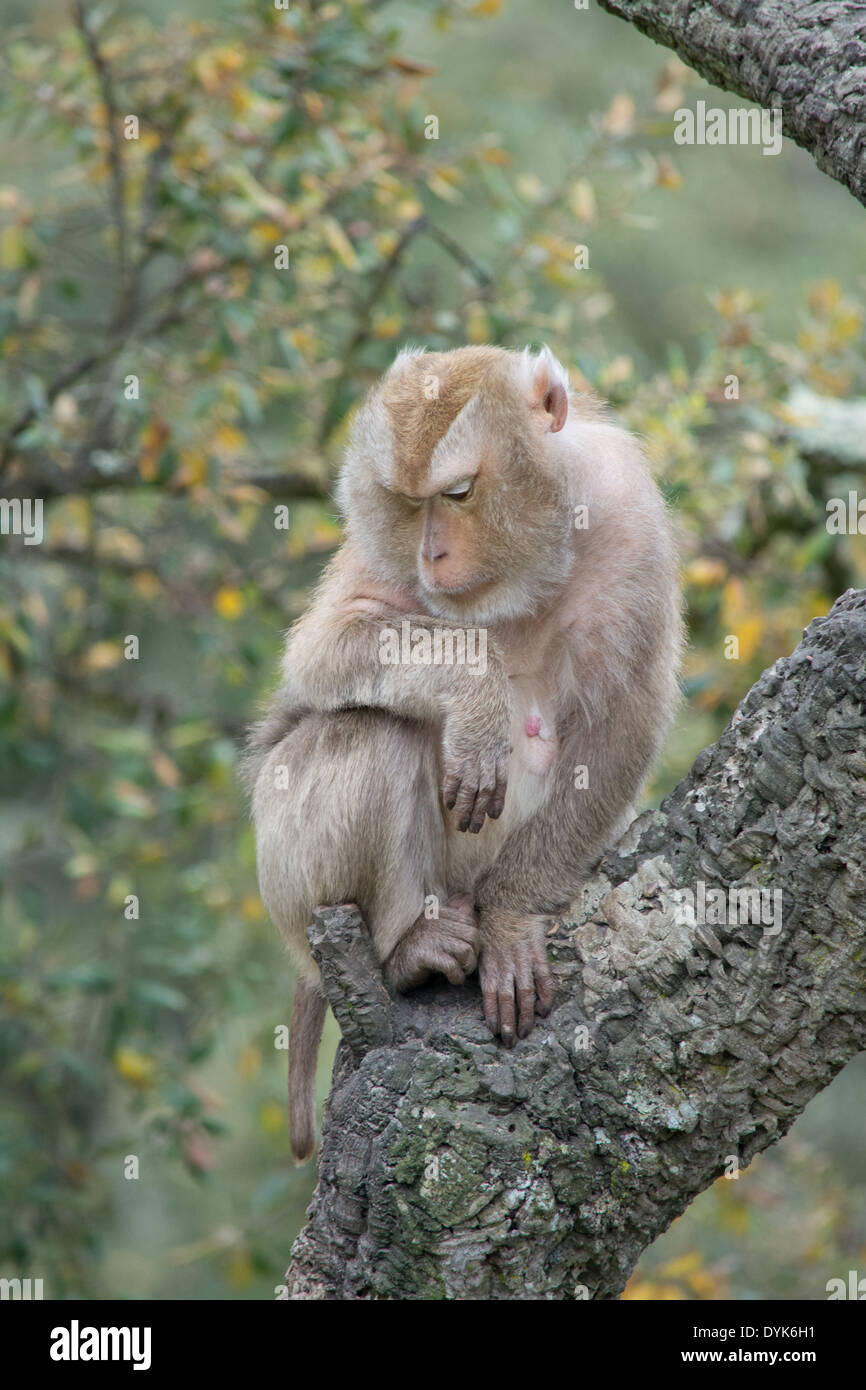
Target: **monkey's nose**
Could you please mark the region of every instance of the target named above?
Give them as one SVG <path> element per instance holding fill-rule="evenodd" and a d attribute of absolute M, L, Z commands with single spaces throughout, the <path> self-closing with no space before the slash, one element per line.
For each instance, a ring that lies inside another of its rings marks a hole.
<path fill-rule="evenodd" d="M 434 565 L 438 562 L 448 557 L 448 551 L 444 548 L 440 548 L 435 544 L 423 547 L 422 553 L 424 560 L 429 564 Z"/>

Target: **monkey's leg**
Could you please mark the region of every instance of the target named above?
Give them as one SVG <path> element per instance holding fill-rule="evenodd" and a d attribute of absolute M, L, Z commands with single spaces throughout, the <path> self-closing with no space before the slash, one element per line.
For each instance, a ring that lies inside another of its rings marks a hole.
<path fill-rule="evenodd" d="M 438 788 L 439 772 L 437 736 L 431 728 L 375 710 L 361 709 L 308 715 L 272 749 L 259 772 L 254 797 L 260 884 L 263 899 L 303 972 L 314 980 L 317 972 L 304 934 L 317 904 L 356 903 L 366 919 L 380 962 L 389 962 L 399 944 L 411 931 L 413 940 L 394 961 L 391 977 L 399 988 L 418 974 L 424 956 L 427 971 L 468 963 L 475 925 L 458 905 L 440 909 L 440 922 L 424 920 L 425 899 L 447 900 L 445 830 Z"/>

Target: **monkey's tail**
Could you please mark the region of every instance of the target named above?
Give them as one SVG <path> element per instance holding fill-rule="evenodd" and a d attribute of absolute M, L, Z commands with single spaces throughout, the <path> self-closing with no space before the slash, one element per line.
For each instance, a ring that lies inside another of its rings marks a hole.
<path fill-rule="evenodd" d="M 289 1038 L 289 1069 L 288 1084 L 291 1151 L 297 1164 L 303 1164 L 311 1158 L 315 1145 L 315 1081 L 319 1046 L 327 1003 L 315 984 L 299 976 L 296 986 Z"/>

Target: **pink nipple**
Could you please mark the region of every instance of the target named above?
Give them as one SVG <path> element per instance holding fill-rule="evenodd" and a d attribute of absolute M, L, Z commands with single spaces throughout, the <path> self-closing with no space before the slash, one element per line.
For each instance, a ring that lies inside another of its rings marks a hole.
<path fill-rule="evenodd" d="M 531 738 L 538 736 L 541 730 L 542 722 L 540 715 L 531 715 L 526 718 L 525 727 L 526 735 Z"/>

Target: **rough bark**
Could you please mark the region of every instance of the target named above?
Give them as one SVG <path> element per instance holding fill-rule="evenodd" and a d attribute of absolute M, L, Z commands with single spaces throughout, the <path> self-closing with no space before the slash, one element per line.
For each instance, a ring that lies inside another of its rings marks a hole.
<path fill-rule="evenodd" d="M 332 1005 L 350 1040 L 340 1045 L 325 1122 L 316 1193 L 287 1276 L 291 1299 L 605 1299 L 619 1295 L 642 1250 L 736 1157 L 741 1166 L 784 1133 L 806 1104 L 866 1042 L 866 683 L 866 591 L 850 591 L 808 628 L 798 649 L 762 675 L 715 746 L 705 750 L 661 808 L 638 818 L 551 932 L 548 946 L 558 979 L 558 1002 L 552 1014 L 510 1052 L 491 1039 L 482 1021 L 478 985 L 427 987 L 406 998 L 386 997 L 361 921 L 340 909 L 319 914 L 311 936 Z M 768 923 L 684 924 L 676 889 L 695 889 L 698 882 L 725 889 L 753 886 L 782 893 L 781 931 Z"/>
<path fill-rule="evenodd" d="M 784 132 L 809 151 L 823 170 L 847 187 L 861 203 L 866 204 L 866 5 L 858 0 L 691 0 L 598 0 L 604 9 L 630 22 L 658 42 L 675 50 L 679 56 L 713 83 L 755 101 L 765 109 L 782 107 Z"/>

